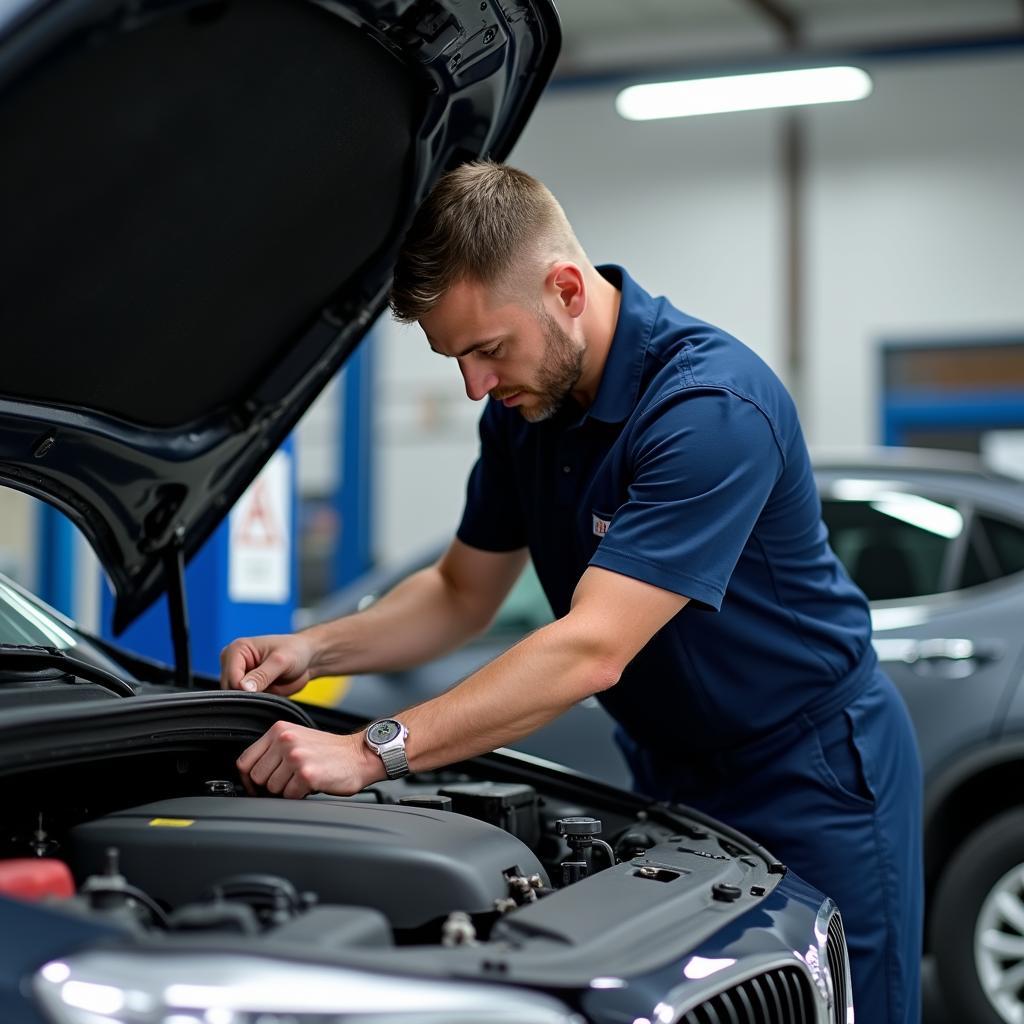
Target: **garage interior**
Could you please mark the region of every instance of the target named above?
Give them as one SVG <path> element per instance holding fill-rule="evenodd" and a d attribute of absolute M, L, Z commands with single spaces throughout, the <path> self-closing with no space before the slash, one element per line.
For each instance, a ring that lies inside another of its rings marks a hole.
<path fill-rule="evenodd" d="M 555 74 L 508 161 L 544 181 L 560 200 L 593 262 L 619 262 L 650 291 L 738 336 L 772 367 L 795 397 L 811 452 L 826 461 L 882 447 L 936 449 L 976 457 L 993 472 L 1024 480 L 1024 1 L 1015 0 L 557 0 L 564 39 Z M 192 654 L 197 668 L 215 672 L 219 647 L 237 634 L 240 604 L 266 605 L 266 628 L 286 630 L 310 621 L 315 609 L 370 574 L 408 563 L 449 536 L 461 512 L 465 478 L 476 458 L 479 406 L 467 401 L 459 375 L 425 346 L 419 327 L 401 327 L 383 314 L 354 358 L 314 404 L 264 478 L 269 504 L 250 504 L 209 543 L 224 553 L 244 513 L 256 548 L 273 547 L 273 586 L 234 586 L 212 560 L 189 570 L 191 615 L 213 625 Z M 5 487 L 0 490 L 0 570 L 91 630 L 112 638 L 110 593 L 88 544 L 57 511 Z M 871 93 L 859 101 L 642 121 L 625 120 L 615 108 L 621 90 L 635 84 L 848 64 L 868 72 Z M 169 657 L 166 611 L 156 609 L 120 639 L 147 655 Z M 947 1016 L 926 965 L 925 1024 L 955 1024 Z M 1002 558 L 993 539 L 986 558 Z"/>

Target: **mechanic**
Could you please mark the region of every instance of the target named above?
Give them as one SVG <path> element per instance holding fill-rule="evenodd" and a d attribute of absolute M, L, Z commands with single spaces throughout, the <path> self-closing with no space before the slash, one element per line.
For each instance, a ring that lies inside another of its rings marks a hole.
<path fill-rule="evenodd" d="M 340 736 L 279 722 L 241 755 L 238 764 L 245 786 L 299 799 L 312 791 L 346 795 L 408 770 L 429 770 L 512 743 L 592 694 L 613 714 L 639 792 L 697 807 L 750 835 L 839 904 L 847 931 L 857 1018 L 870 1024 L 918 1021 L 922 891 L 919 760 L 908 714 L 872 652 L 868 604 L 829 548 L 811 467 L 793 401 L 771 370 L 741 342 L 644 291 L 620 266 L 592 266 L 552 193 L 534 178 L 506 166 L 483 162 L 464 165 L 441 178 L 419 210 L 398 259 L 391 299 L 398 320 L 420 323 L 434 352 L 457 363 L 471 400 L 489 399 L 479 423 L 481 445 L 456 538 L 438 563 L 413 575 L 363 612 L 291 635 L 238 639 L 222 652 L 222 686 L 290 695 L 318 675 L 397 671 L 442 655 L 486 628 L 530 556 L 557 618 L 445 693 L 357 734 Z"/>

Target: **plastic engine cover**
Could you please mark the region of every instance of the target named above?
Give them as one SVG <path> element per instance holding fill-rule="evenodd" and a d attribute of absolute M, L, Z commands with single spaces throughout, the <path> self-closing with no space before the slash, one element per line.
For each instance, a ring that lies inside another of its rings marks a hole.
<path fill-rule="evenodd" d="M 504 872 L 513 867 L 548 880 L 536 856 L 522 842 L 495 826 L 453 812 L 316 797 L 300 801 L 266 798 L 199 796 L 162 801 L 123 810 L 75 827 L 71 834 L 71 861 L 78 880 L 104 870 L 106 849 L 112 846 L 120 850 L 120 871 L 130 883 L 173 908 L 199 899 L 215 882 L 240 873 L 268 873 L 286 878 L 301 891 L 315 892 L 322 903 L 370 906 L 383 912 L 395 928 L 413 928 L 457 910 L 473 913 L 491 911 L 495 900 L 509 895 Z"/>

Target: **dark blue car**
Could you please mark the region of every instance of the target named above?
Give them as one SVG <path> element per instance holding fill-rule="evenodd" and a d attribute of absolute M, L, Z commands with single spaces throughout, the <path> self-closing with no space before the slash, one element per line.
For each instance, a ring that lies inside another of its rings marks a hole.
<path fill-rule="evenodd" d="M 91 638 L 13 583 L 0 578 L 0 772 L 6 796 L 0 858 L 0 1001 L 4 1024 L 293 1024 L 581 1023 L 738 1021 L 742 1024 L 834 1024 L 853 1020 L 846 948 L 838 908 L 745 836 L 683 807 L 661 805 L 523 755 L 496 753 L 439 771 L 381 783 L 352 799 L 315 796 L 299 802 L 243 794 L 233 764 L 240 751 L 279 719 L 346 732 L 361 724 L 338 711 L 304 708 L 277 697 L 218 691 L 213 679 L 194 678 L 190 690 L 175 689 L 172 669 L 140 660 Z"/>

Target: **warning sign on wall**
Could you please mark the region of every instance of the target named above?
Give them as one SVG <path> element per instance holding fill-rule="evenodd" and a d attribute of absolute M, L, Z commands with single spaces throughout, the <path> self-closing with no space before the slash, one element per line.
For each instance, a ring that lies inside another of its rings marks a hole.
<path fill-rule="evenodd" d="M 229 597 L 233 602 L 286 603 L 290 598 L 291 536 L 291 472 L 290 455 L 280 451 L 275 454 L 235 505 L 230 514 L 229 573 Z"/>

